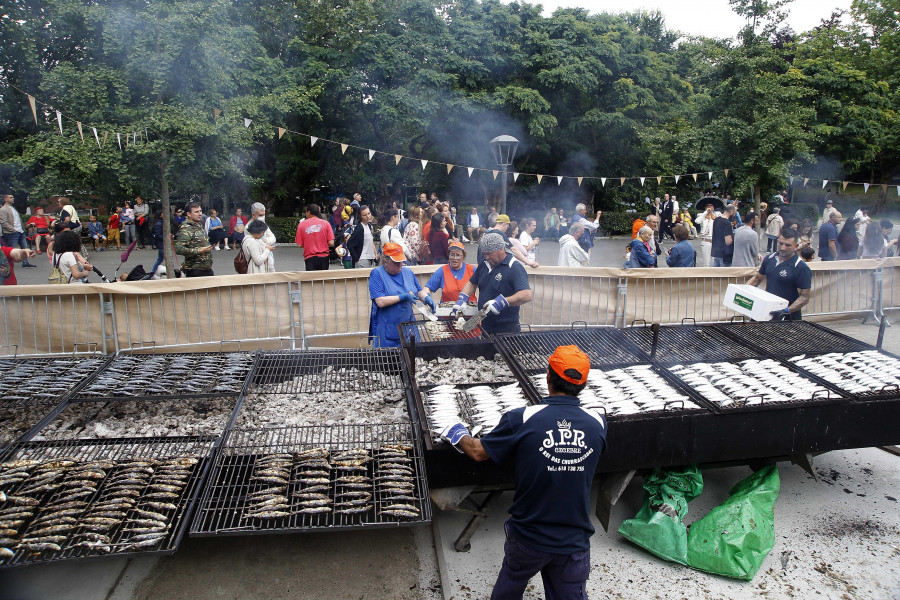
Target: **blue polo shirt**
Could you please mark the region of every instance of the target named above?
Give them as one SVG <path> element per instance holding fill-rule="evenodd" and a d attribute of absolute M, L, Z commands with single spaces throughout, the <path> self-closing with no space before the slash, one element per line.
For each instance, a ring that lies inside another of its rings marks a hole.
<path fill-rule="evenodd" d="M 508 253 L 496 268 L 492 269 L 486 261 L 480 263 L 469 281 L 479 289 L 478 295 L 480 306 L 500 295 L 508 297 L 522 290 L 530 289 L 527 273 L 521 263 Z M 489 333 L 497 333 L 518 331 L 519 323 L 519 306 L 510 306 L 498 315 L 490 314 L 484 318 L 481 324 L 481 328 Z"/>
<path fill-rule="evenodd" d="M 766 277 L 766 291 L 787 300 L 792 304 L 799 296 L 798 289 L 811 289 L 811 270 L 798 254 L 779 264 L 777 252 L 768 255 L 763 261 L 758 272 Z"/>
<path fill-rule="evenodd" d="M 830 222 L 826 222 L 820 227 L 819 234 L 819 256 L 822 261 L 832 261 L 836 260 L 836 256 L 832 252 L 829 245 L 829 241 L 832 240 L 836 242 L 836 249 L 837 247 L 838 231 L 836 226 Z"/>
<path fill-rule="evenodd" d="M 595 532 L 590 520 L 590 493 L 592 481 L 600 456 L 605 449 L 607 430 L 605 419 L 598 413 L 582 408 L 574 396 L 548 396 L 541 404 L 512 410 L 504 414 L 495 428 L 480 441 L 491 459 L 498 464 L 513 464 L 515 471 L 515 495 L 508 524 L 515 538 L 532 549 L 555 554 L 569 554 L 589 549 L 589 538 Z"/>

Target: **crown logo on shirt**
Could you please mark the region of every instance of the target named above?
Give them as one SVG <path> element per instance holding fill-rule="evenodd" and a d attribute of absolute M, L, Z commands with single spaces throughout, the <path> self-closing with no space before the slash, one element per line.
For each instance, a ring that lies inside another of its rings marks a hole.
<path fill-rule="evenodd" d="M 558 421 L 557 424 L 559 429 L 562 430 L 567 430 L 571 428 L 571 423 L 564 419 L 562 421 Z"/>

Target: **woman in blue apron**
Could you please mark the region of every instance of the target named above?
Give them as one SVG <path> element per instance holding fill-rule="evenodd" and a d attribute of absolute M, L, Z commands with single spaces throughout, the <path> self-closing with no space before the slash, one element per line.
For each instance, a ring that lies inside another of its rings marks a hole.
<path fill-rule="evenodd" d="M 402 247 L 395 243 L 387 243 L 382 247 L 383 264 L 373 269 L 369 278 L 369 288 L 372 301 L 369 334 L 373 347 L 400 347 L 398 324 L 413 320 L 412 304 L 417 298 L 421 300 L 434 311 L 435 305 L 432 299 L 422 288 L 411 270 L 403 266 L 405 256 Z"/>

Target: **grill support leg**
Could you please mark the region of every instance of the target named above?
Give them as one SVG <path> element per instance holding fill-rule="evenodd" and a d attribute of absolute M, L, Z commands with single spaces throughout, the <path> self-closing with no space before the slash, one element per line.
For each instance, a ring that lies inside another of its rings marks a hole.
<path fill-rule="evenodd" d="M 819 476 L 815 470 L 813 462 L 813 455 L 808 453 L 804 453 L 791 456 L 791 462 L 797 465 L 810 474 L 818 484 L 820 481 Z"/>
<path fill-rule="evenodd" d="M 467 552 L 471 549 L 470 539 L 488 515 L 493 506 L 502 495 L 502 491 L 491 491 L 480 505 L 478 505 L 476 510 L 472 511 L 474 516 L 470 520 L 459 536 L 453 544 L 454 548 L 457 552 Z"/>
<path fill-rule="evenodd" d="M 603 527 L 604 531 L 608 531 L 609 523 L 612 507 L 618 500 L 632 479 L 637 470 L 630 470 L 601 475 L 600 484 L 597 498 L 595 514 Z"/>

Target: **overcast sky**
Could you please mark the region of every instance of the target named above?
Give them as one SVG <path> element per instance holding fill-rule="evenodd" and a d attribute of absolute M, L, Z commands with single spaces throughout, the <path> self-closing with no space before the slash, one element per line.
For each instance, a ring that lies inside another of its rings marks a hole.
<path fill-rule="evenodd" d="M 695 35 L 707 35 L 711 37 L 733 37 L 746 22 L 732 11 L 727 0 L 532 0 L 526 0 L 532 4 L 543 4 L 544 14 L 549 16 L 557 7 L 580 7 L 588 9 L 591 13 L 608 12 L 629 12 L 641 10 L 660 10 L 665 16 L 667 28 Z M 821 19 L 828 18 L 835 8 L 850 9 L 851 0 L 795 0 L 788 5 L 789 13 L 787 23 L 798 33 L 802 33 L 818 25 Z"/>

